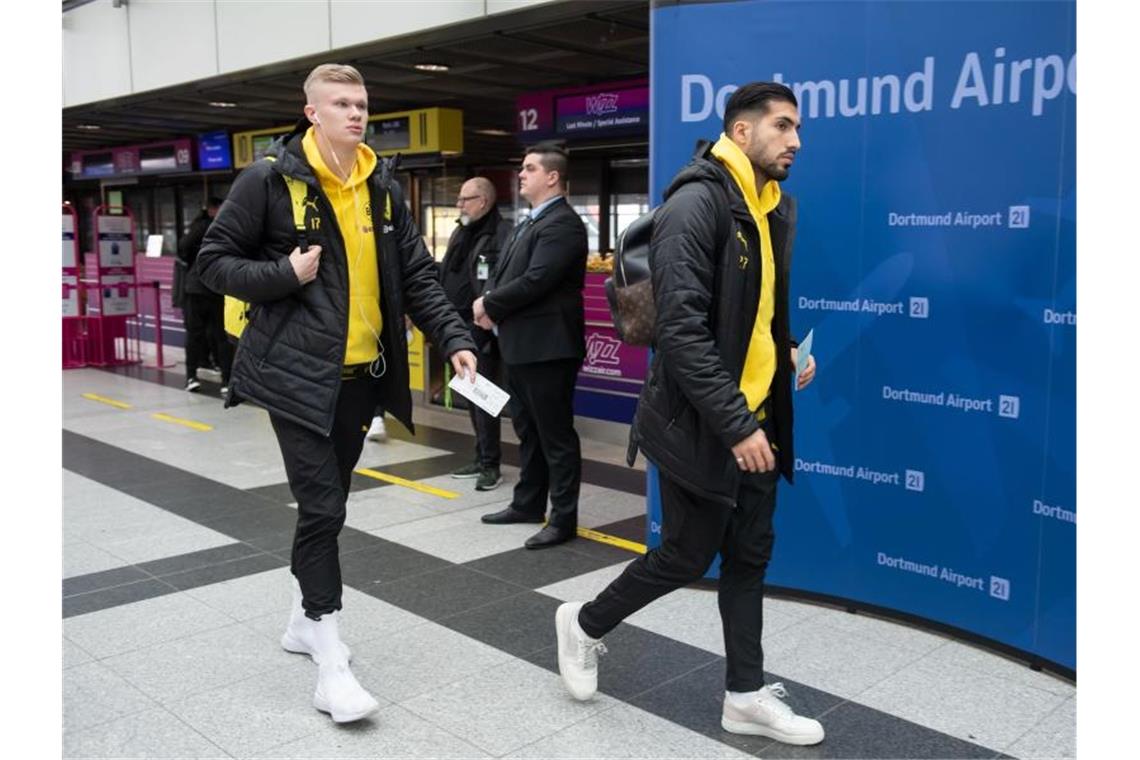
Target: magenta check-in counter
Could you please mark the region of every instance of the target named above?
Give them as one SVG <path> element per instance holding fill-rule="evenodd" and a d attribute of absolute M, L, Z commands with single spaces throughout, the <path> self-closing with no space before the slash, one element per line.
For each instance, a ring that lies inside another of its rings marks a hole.
<path fill-rule="evenodd" d="M 586 356 L 578 376 L 574 399 L 575 413 L 582 416 L 627 423 L 632 421 L 638 397 L 647 373 L 648 348 L 626 345 L 616 334 L 605 295 L 604 282 L 609 274 L 597 272 L 587 272 L 584 294 Z"/>

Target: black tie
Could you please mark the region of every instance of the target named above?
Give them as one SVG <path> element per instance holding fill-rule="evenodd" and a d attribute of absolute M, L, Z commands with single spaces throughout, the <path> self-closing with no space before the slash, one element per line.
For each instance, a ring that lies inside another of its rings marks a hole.
<path fill-rule="evenodd" d="M 524 228 L 528 226 L 531 220 L 529 216 L 527 218 L 517 224 L 512 233 L 503 251 L 509 250 L 521 233 Z"/>

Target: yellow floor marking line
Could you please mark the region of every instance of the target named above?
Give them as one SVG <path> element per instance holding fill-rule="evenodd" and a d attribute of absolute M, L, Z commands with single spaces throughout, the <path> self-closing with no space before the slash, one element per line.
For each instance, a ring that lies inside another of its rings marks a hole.
<path fill-rule="evenodd" d="M 588 528 L 577 527 L 577 535 L 580 537 L 621 548 L 634 553 L 644 554 L 648 551 L 646 545 L 599 532 Z"/>
<path fill-rule="evenodd" d="M 83 393 L 81 397 L 91 400 L 106 404 L 121 409 L 129 409 L 133 407 L 130 404 L 93 393 Z"/>
<path fill-rule="evenodd" d="M 190 420 L 176 417 L 162 413 L 155 413 L 150 416 L 154 419 L 184 426 L 199 431 L 210 431 L 214 429 L 211 425 Z"/>
<path fill-rule="evenodd" d="M 354 471 L 358 474 L 378 480 L 449 499 L 459 498 L 460 494 L 413 481 L 371 469 L 362 468 Z"/>

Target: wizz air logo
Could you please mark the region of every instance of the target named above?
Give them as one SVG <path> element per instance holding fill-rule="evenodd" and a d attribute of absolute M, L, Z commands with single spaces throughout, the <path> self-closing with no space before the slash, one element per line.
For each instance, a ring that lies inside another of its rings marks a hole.
<path fill-rule="evenodd" d="M 600 94 L 585 97 L 587 114 L 598 116 L 618 111 L 619 93 L 598 93 Z"/>
<path fill-rule="evenodd" d="M 620 364 L 618 353 L 621 344 L 619 340 L 594 333 L 590 335 L 587 342 L 587 363 L 593 365 L 609 365 L 616 366 Z"/>

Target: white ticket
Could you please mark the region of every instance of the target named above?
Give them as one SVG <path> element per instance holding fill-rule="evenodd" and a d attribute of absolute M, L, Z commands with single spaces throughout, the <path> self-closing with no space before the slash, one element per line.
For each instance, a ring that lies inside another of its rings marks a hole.
<path fill-rule="evenodd" d="M 459 375 L 453 376 L 449 384 L 450 388 L 475 404 L 492 416 L 498 416 L 509 398 L 508 393 L 480 374 L 476 373 L 476 380 L 474 384 Z"/>
<path fill-rule="evenodd" d="M 812 329 L 798 347 L 796 367 L 796 378 L 803 374 L 807 367 L 809 357 L 811 356 L 812 345 L 813 341 L 814 329 Z"/>

